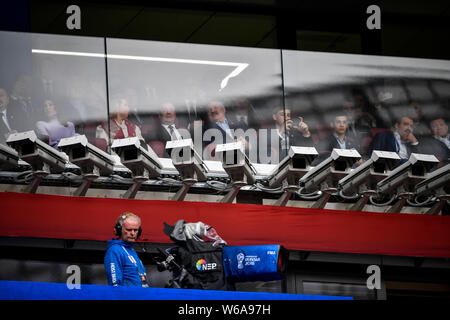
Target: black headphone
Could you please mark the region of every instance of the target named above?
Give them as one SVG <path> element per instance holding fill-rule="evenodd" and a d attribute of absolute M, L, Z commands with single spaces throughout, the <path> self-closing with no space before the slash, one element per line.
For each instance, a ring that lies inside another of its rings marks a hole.
<path fill-rule="evenodd" d="M 122 233 L 122 226 L 125 219 L 130 216 L 134 216 L 138 217 L 133 213 L 129 212 L 126 212 L 119 217 L 114 228 L 114 234 L 119 237 L 121 237 Z M 136 239 L 138 239 L 142 233 L 142 230 L 141 225 L 138 230 L 137 236 Z"/>

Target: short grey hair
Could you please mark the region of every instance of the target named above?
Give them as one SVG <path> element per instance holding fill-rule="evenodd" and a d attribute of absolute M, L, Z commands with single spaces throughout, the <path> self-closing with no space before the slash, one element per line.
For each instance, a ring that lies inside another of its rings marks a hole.
<path fill-rule="evenodd" d="M 124 222 L 129 218 L 135 218 L 139 223 L 139 225 L 141 225 L 141 221 L 140 217 L 135 214 L 131 212 L 123 212 L 118 218 L 116 222 L 116 226 L 117 225 L 123 226 Z"/>

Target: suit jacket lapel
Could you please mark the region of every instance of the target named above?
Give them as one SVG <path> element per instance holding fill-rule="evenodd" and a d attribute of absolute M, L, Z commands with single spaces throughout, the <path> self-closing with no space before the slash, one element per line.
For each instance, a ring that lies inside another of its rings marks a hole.
<path fill-rule="evenodd" d="M 161 125 L 160 126 L 160 132 L 161 138 L 164 142 L 171 141 L 171 137 L 170 135 L 165 128 Z"/>

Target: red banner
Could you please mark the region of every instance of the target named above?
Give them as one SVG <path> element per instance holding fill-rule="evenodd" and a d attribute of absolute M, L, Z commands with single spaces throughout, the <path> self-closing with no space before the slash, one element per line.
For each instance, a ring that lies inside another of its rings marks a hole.
<path fill-rule="evenodd" d="M 113 229 L 115 221 L 120 214 L 126 211 L 133 212 L 141 217 L 143 232 L 141 237 L 144 241 L 160 243 L 171 243 L 170 239 L 163 232 L 163 221 L 172 224 L 181 219 L 187 222 L 203 222 L 214 227 L 221 237 L 230 245 L 280 244 L 289 249 L 315 251 L 434 257 L 450 257 L 450 217 L 412 214 L 394 214 L 285 207 L 259 205 L 142 200 L 114 199 L 11 193 L 0 193 L 1 211 L 0 216 L 0 236 L 35 237 L 70 239 L 107 240 L 113 237 Z"/>

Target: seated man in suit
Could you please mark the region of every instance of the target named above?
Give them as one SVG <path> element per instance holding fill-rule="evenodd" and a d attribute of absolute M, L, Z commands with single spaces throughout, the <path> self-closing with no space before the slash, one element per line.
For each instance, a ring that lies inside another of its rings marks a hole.
<path fill-rule="evenodd" d="M 226 115 L 226 111 L 225 107 L 221 102 L 217 101 L 213 101 L 208 104 L 208 118 L 209 120 L 205 127 L 208 129 L 218 129 L 223 135 L 223 139 L 221 143 L 226 143 L 229 139 L 228 143 L 234 141 L 234 135 L 231 130 L 235 129 L 235 123 L 228 119 Z"/>
<path fill-rule="evenodd" d="M 185 138 L 189 138 L 189 132 L 185 129 L 179 127 L 175 107 L 172 103 L 168 102 L 162 104 L 161 109 L 159 116 L 159 125 L 154 131 L 150 139 L 150 144 L 154 149 L 155 152 L 161 157 L 167 158 L 171 156 L 170 155 L 165 148 L 167 141 L 179 140 Z M 163 145 L 157 149 L 163 148 L 163 150 L 155 150 L 155 143 L 159 142 Z"/>
<path fill-rule="evenodd" d="M 419 148 L 419 152 L 425 154 L 431 154 L 436 156 L 439 160 L 443 162 L 441 165 L 450 162 L 450 135 L 448 131 L 448 126 L 446 121 L 444 117 L 436 117 L 430 120 L 429 125 L 433 136 L 422 138 Z"/>
<path fill-rule="evenodd" d="M 377 133 L 370 144 L 367 156 L 370 157 L 373 150 L 377 150 L 395 152 L 399 155 L 403 162 L 409 159 L 410 154 L 419 152 L 419 141 L 414 135 L 414 120 L 406 115 L 395 120 L 394 127 L 389 131 Z"/>
<path fill-rule="evenodd" d="M 348 133 L 348 119 L 346 115 L 342 114 L 338 114 L 333 120 L 330 125 L 333 131 L 330 136 L 320 141 L 318 147 L 319 156 L 315 159 L 312 165 L 316 165 L 318 164 L 330 156 L 334 148 L 335 149 L 356 149 L 359 153 L 360 151 L 359 143 L 354 136 Z M 361 158 L 355 165 L 359 165 L 363 162 Z"/>
<path fill-rule="evenodd" d="M 251 103 L 247 98 L 239 98 L 234 101 L 231 107 L 228 111 L 230 120 L 237 125 L 235 127 L 242 128 L 244 131 L 250 128 L 258 128 L 261 121 L 259 119 L 254 107 Z"/>
<path fill-rule="evenodd" d="M 238 140 L 243 142 L 246 149 L 248 149 L 248 145 L 246 140 L 235 135 L 235 130 L 239 128 L 236 123 L 229 119 L 226 114 L 226 108 L 220 101 L 213 101 L 208 104 L 207 110 L 208 112 L 208 120 L 206 123 L 204 128 L 203 141 L 206 151 L 206 158 L 213 158 L 215 153 L 214 152 L 216 145 L 221 144 L 234 142 Z"/>
<path fill-rule="evenodd" d="M 31 122 L 27 114 L 25 113 L 20 105 L 9 97 L 8 91 L 4 88 L 0 87 L 0 143 L 5 144 L 7 139 L 10 134 L 29 130 L 33 130 L 34 127 Z"/>
<path fill-rule="evenodd" d="M 437 117 L 439 118 L 432 119 L 430 122 L 430 127 L 434 136 L 432 137 L 440 141 L 445 144 L 446 148 L 450 150 L 450 134 L 449 134 L 447 121 L 442 117 Z"/>

